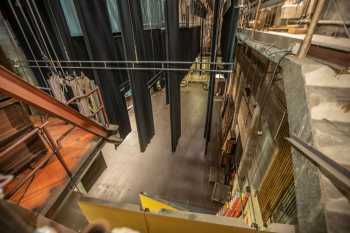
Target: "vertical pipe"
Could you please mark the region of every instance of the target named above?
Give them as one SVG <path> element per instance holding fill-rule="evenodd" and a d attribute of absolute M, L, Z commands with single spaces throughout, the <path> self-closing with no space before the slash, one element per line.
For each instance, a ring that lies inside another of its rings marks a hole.
<path fill-rule="evenodd" d="M 316 6 L 316 8 L 313 16 L 312 17 L 308 30 L 306 34 L 298 52 L 298 58 L 305 58 L 311 45 L 312 39 L 314 33 L 319 19 L 321 15 L 323 9 L 326 2 L 326 0 L 319 0 Z"/>

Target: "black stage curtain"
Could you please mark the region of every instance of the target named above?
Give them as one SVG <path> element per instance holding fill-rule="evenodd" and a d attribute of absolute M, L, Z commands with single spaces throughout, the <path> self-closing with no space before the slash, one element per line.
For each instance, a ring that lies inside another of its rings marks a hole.
<path fill-rule="evenodd" d="M 167 83 L 168 85 L 168 91 L 170 107 L 171 134 L 172 151 L 175 152 L 178 141 L 181 134 L 181 114 L 180 85 L 180 77 L 179 73 L 170 71 L 168 74 L 168 79 Z M 180 49 L 182 49 L 179 44 L 178 4 L 178 0 L 165 0 L 165 9 L 166 33 L 167 55 L 167 61 L 178 61 L 180 57 L 179 54 Z"/>
<path fill-rule="evenodd" d="M 144 32 L 143 28 L 142 13 L 140 3 L 138 0 L 120 0 L 117 1 L 119 12 L 122 35 L 126 60 L 135 61 L 139 60 L 141 61 L 150 59 L 150 55 L 146 53 Z M 134 70 L 129 70 L 128 73 L 132 90 L 133 102 L 136 120 L 140 149 L 143 153 L 154 135 L 154 125 L 152 107 L 151 99 L 147 84 L 148 79 L 153 72 L 149 72 Z"/>
<path fill-rule="evenodd" d="M 179 58 L 182 61 L 194 61 L 195 59 L 199 54 L 200 50 L 200 27 L 198 26 L 199 27 L 181 28 L 180 27 L 179 34 L 179 43 L 181 47 L 180 51 L 178 52 L 180 53 Z M 190 64 L 189 67 L 191 66 Z"/>
<path fill-rule="evenodd" d="M 236 30 L 239 13 L 239 8 L 234 7 L 233 3 L 231 5 L 224 15 L 223 18 L 222 26 L 221 41 L 221 50 L 222 58 L 223 62 L 232 62 L 234 61 L 235 41 Z M 225 64 L 225 69 L 232 69 L 232 66 L 226 65 Z M 229 77 L 229 73 L 225 73 L 225 78 Z"/>
<path fill-rule="evenodd" d="M 207 110 L 206 119 L 205 130 L 204 135 L 206 139 L 206 142 L 205 153 L 207 153 L 208 146 L 209 140 L 210 142 L 211 128 L 212 115 L 213 107 L 214 96 L 215 84 L 215 73 L 211 71 L 210 75 L 208 97 Z M 221 5 L 223 1 L 221 0 L 216 0 L 214 4 L 214 17 L 212 30 L 211 49 L 211 62 L 215 62 L 216 61 L 217 49 L 217 40 L 219 29 L 219 21 L 219 17 L 221 17 L 220 12 Z M 212 64 L 213 65 L 210 65 L 211 70 L 215 70 L 216 66 Z"/>
<path fill-rule="evenodd" d="M 118 60 L 117 51 L 113 38 L 110 24 L 108 16 L 107 6 L 105 0 L 74 0 L 75 5 L 84 36 L 84 39 L 90 60 Z M 121 74 L 117 71 L 107 70 L 95 70 L 93 71 L 96 82 L 101 89 L 104 100 L 107 113 L 111 123 L 119 125 L 119 131 L 121 136 L 124 137 L 131 131 L 131 128 L 125 100 L 120 91 L 121 77 L 120 79 Z"/>

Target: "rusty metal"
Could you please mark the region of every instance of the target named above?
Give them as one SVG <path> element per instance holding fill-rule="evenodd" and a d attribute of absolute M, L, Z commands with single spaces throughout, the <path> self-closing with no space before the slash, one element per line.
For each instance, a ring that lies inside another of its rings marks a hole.
<path fill-rule="evenodd" d="M 56 141 L 59 148 L 61 147 L 61 143 L 66 136 L 74 129 L 75 129 L 75 128 L 74 124 L 73 126 L 63 133 Z"/>
<path fill-rule="evenodd" d="M 19 190 L 25 183 L 41 169 L 54 155 L 54 153 L 51 154 L 45 157 L 45 159 L 40 162 L 38 166 L 37 166 L 28 174 L 22 179 L 21 179 L 19 183 L 8 192 L 5 195 L 5 199 L 7 199 L 9 198 Z"/>
<path fill-rule="evenodd" d="M 14 143 L 12 144 L 0 153 L 0 158 L 1 158 L 11 151 L 12 150 L 14 149 L 19 145 L 29 139 L 34 135 L 38 133 L 40 130 L 40 128 L 34 128 L 34 129 L 24 136 L 22 137 Z M 47 123 L 48 122 L 44 123 L 47 124 Z"/>
<path fill-rule="evenodd" d="M 100 90 L 97 86 L 96 88 L 89 92 L 84 95 L 80 96 L 74 97 L 66 102 L 67 105 L 79 101 L 84 98 L 86 98 L 90 96 L 94 93 L 96 92 L 98 97 L 100 106 L 95 112 L 88 116 L 86 117 L 90 118 L 95 117 L 97 113 L 101 112 L 102 111 L 104 119 L 104 123 L 105 127 L 109 127 L 109 122 L 107 114 L 105 108 Z M 64 133 L 56 140 L 58 146 L 61 147 L 61 142 L 75 127 L 74 125 L 70 128 Z"/>
<path fill-rule="evenodd" d="M 64 168 L 69 177 L 72 178 L 73 176 L 71 172 L 68 167 L 68 166 L 65 162 L 63 157 L 59 149 L 58 150 L 58 146 L 53 138 L 46 128 L 45 126 L 41 128 L 43 130 L 41 131 L 43 136 L 46 137 L 49 147 L 51 148 L 53 152 Z"/>
<path fill-rule="evenodd" d="M 37 134 L 43 139 L 44 139 L 52 151 L 53 153 L 50 155 L 46 156 L 46 158 L 41 161 L 38 166 L 37 166 L 27 175 L 22 179 L 21 179 L 19 183 L 7 193 L 5 194 L 5 198 L 9 198 L 24 185 L 28 180 L 30 178 L 35 175 L 36 171 L 37 172 L 55 155 L 65 170 L 71 180 L 73 176 L 66 163 L 65 162 L 63 157 L 59 150 L 59 148 L 55 141 L 46 128 L 47 124 L 48 126 L 49 121 L 48 121 L 39 126 L 34 129 L 19 140 L 6 149 L 5 151 L 1 152 L 1 153 L 0 157 L 4 155 L 10 151 L 14 149 L 20 144 L 24 142 L 34 135 Z"/>
<path fill-rule="evenodd" d="M 54 115 L 75 125 L 93 134 L 104 138 L 108 140 L 108 137 L 116 130 L 110 130 L 105 128 L 87 117 L 84 116 L 79 113 L 71 108 L 51 97 L 44 92 L 33 86 L 27 83 L 23 80 L 17 75 L 0 66 L 0 91 L 5 94 L 12 97 L 16 98 L 36 107 L 44 111 Z"/>

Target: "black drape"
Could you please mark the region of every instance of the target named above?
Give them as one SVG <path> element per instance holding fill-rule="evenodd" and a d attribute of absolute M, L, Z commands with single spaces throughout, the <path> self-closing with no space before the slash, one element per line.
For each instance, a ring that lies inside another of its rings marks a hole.
<path fill-rule="evenodd" d="M 234 4 L 231 3 L 231 5 L 223 17 L 221 36 L 221 50 L 222 58 L 223 62 L 230 62 L 232 63 L 234 61 L 235 41 L 236 30 L 239 13 L 239 8 L 234 7 Z M 225 69 L 232 69 L 232 66 L 226 65 L 225 64 Z M 225 77 L 228 78 L 230 74 L 226 73 L 225 72 Z"/>
<path fill-rule="evenodd" d="M 61 59 L 63 58 L 66 60 L 77 60 L 78 58 L 73 46 L 72 40 L 68 26 L 63 11 L 62 7 L 59 0 L 46 0 L 42 1 L 46 11 L 49 17 L 48 18 L 51 26 L 49 27 L 54 33 L 55 37 L 57 41 L 57 51 L 59 52 Z"/>
<path fill-rule="evenodd" d="M 215 73 L 211 71 L 210 75 L 208 96 L 207 111 L 206 119 L 205 132 L 204 134 L 206 139 L 206 147 L 205 149 L 207 153 L 208 144 L 210 140 L 211 130 L 212 113 L 213 109 L 214 94 L 215 86 Z M 211 63 L 216 62 L 217 44 L 217 40 L 219 29 L 219 20 L 218 20 L 220 16 L 219 14 L 222 1 L 220 0 L 216 0 L 214 4 L 214 17 L 212 30 L 211 47 Z M 216 66 L 212 64 L 210 66 L 211 70 L 215 70 Z"/>
<path fill-rule="evenodd" d="M 145 48 L 145 39 L 143 27 L 141 7 L 139 0 L 119 0 L 117 1 L 119 12 L 120 24 L 121 28 L 125 54 L 126 60 L 134 61 L 141 60 L 139 61 L 148 60 L 150 56 L 147 56 Z M 152 74 L 154 72 L 148 72 L 136 70 L 129 70 L 128 73 L 132 91 L 133 101 L 140 148 L 143 153 L 154 134 L 154 125 L 152 107 L 151 99 L 147 84 L 148 79 Z"/>
<path fill-rule="evenodd" d="M 178 59 L 182 61 L 194 61 L 195 59 L 198 55 L 200 51 L 200 27 L 196 26 L 198 27 L 192 27 L 188 28 L 184 27 L 179 29 L 179 44 L 182 48 L 177 52 L 179 53 L 179 57 Z M 192 65 L 190 65 L 186 68 L 188 68 Z"/>
<path fill-rule="evenodd" d="M 171 137 L 172 151 L 174 152 L 178 143 L 179 138 L 181 134 L 181 112 L 180 89 L 180 78 L 179 74 L 171 70 L 168 74 L 168 86 L 170 109 L 171 133 Z M 167 58 L 168 61 L 176 61 L 180 58 L 178 54 L 180 49 L 179 42 L 179 36 L 178 13 L 178 0 L 165 0 L 165 18 L 166 24 Z"/>
<path fill-rule="evenodd" d="M 74 0 L 75 5 L 84 36 L 85 43 L 89 56 L 90 60 L 118 60 L 117 51 L 113 40 L 111 26 L 109 20 L 106 2 L 105 0 Z M 109 70 L 94 70 L 94 76 L 97 84 L 101 89 L 107 113 L 111 123 L 119 125 L 119 131 L 122 137 L 125 137 L 131 130 L 131 128 L 125 100 L 120 91 L 120 72 Z"/>

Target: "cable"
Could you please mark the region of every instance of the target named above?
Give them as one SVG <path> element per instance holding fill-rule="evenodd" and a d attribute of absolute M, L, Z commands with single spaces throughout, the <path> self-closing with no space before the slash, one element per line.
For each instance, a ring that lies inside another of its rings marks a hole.
<path fill-rule="evenodd" d="M 39 66 L 39 62 L 38 64 L 37 58 L 25 33 L 21 23 L 11 1 L 12 0 L 8 0 L 8 3 L 15 18 L 16 22 L 17 23 L 25 41 L 28 47 L 30 52 L 33 57 L 34 61 L 36 64 L 42 79 L 46 86 L 49 87 L 49 86 L 45 77 L 43 73 L 41 68 Z M 33 37 L 35 42 L 36 42 L 39 49 L 42 54 L 42 52 L 40 45 L 37 42 L 36 38 L 34 37 Z M 23 14 L 22 9 L 21 11 L 21 6 L 19 6 L 21 13 Z M 31 27 L 27 27 L 30 29 L 28 30 L 32 30 Z M 27 26 L 28 26 L 28 23 L 25 19 Z"/>
<path fill-rule="evenodd" d="M 46 29 L 46 27 L 38 10 L 37 6 L 35 2 L 35 0 L 32 0 L 33 5 L 37 15 L 38 15 L 39 21 L 41 24 L 44 30 L 46 36 L 49 42 L 49 44 L 52 50 L 55 57 L 55 58 L 58 62 L 59 67 L 61 68 L 62 74 L 64 74 L 64 72 L 62 68 L 61 64 L 58 58 L 57 54 L 50 37 Z M 28 0 L 27 1 L 28 3 Z"/>
<path fill-rule="evenodd" d="M 53 20 L 57 30 L 58 34 L 64 50 L 64 53 L 68 61 L 70 61 L 70 57 L 67 51 L 67 49 L 65 45 L 63 38 L 62 40 L 62 35 L 59 27 L 51 7 L 48 7 L 50 11 L 51 15 L 52 18 L 53 16 Z"/>
<path fill-rule="evenodd" d="M 16 1 L 22 15 L 23 15 L 24 21 L 25 21 L 28 28 L 37 46 L 40 51 L 41 55 L 47 63 L 47 57 L 45 53 L 41 47 L 37 37 L 36 36 L 32 27 L 24 11 L 20 2 L 21 1 Z M 48 67 L 50 70 L 52 73 L 52 67 Z M 55 67 L 54 68 L 55 70 Z"/>
<path fill-rule="evenodd" d="M 30 0 L 26 0 L 27 5 L 29 9 L 29 11 L 31 15 L 35 25 L 38 31 L 42 42 L 47 53 L 48 58 L 50 61 L 54 69 L 55 73 L 59 73 L 57 71 L 57 69 L 54 64 L 48 47 L 42 33 L 39 25 L 37 20 L 35 16 L 31 5 L 29 1 Z M 18 0 L 17 2 L 20 4 Z M 25 16 L 24 14 L 25 18 L 28 18 Z"/>

